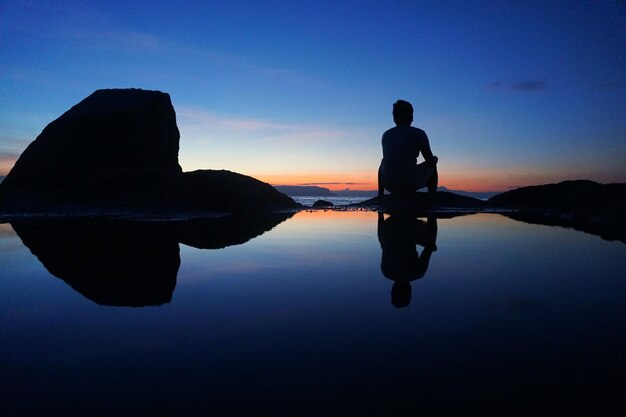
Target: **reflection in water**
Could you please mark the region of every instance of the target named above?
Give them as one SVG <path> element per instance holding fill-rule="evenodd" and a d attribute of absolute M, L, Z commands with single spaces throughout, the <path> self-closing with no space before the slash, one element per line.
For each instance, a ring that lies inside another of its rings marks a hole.
<path fill-rule="evenodd" d="M 13 228 L 23 242 L 51 274 L 61 279 L 82 295 L 98 304 L 114 306 L 155 306 L 170 302 L 175 286 L 180 263 L 179 242 L 202 249 L 214 249 L 241 244 L 264 233 L 292 215 L 278 214 L 270 216 L 239 218 L 222 218 L 175 222 L 156 223 L 106 220 L 96 221 L 67 221 L 12 223 Z"/>
<path fill-rule="evenodd" d="M 201 249 L 220 249 L 230 246 L 242 244 L 270 230 L 280 223 L 293 216 L 293 213 L 276 213 L 259 216 L 250 216 L 240 217 L 236 216 L 213 219 L 200 219 L 183 222 L 175 223 L 169 226 L 174 230 L 177 241 L 186 245 Z"/>
<path fill-rule="evenodd" d="M 392 304 L 398 308 L 408 306 L 411 300 L 411 282 L 423 277 L 427 271 L 431 255 L 436 250 L 437 222 L 436 217 L 429 217 L 427 222 L 422 221 L 409 213 L 395 213 L 385 219 L 383 213 L 378 213 L 378 238 L 382 249 L 381 272 L 388 278 L 394 281 L 391 293 Z M 416 249 L 416 244 L 425 247 L 420 255 Z"/>

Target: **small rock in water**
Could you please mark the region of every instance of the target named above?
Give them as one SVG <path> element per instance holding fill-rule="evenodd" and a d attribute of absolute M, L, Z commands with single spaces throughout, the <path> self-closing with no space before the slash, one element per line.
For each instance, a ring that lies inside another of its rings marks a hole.
<path fill-rule="evenodd" d="M 316 208 L 327 207 L 333 207 L 334 205 L 333 203 L 325 200 L 321 200 L 321 199 L 313 203 L 312 207 Z"/>

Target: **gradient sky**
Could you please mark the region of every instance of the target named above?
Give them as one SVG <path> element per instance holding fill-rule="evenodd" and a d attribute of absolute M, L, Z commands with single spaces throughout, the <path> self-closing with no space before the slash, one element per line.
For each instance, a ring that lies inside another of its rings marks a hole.
<path fill-rule="evenodd" d="M 483 191 L 583 178 L 604 182 L 626 182 L 626 1 L 411 1 L 401 2 L 281 1 L 250 2 L 224 1 L 74 1 L 0 0 L 0 175 L 5 175 L 21 152 L 47 124 L 97 89 L 136 87 L 170 93 L 181 134 L 179 160 L 183 169 L 229 169 L 275 184 L 324 184 L 333 189 L 374 189 L 376 172 L 381 157 L 380 134 L 392 126 L 391 105 L 400 97 L 414 103 L 414 125 L 424 129 L 439 160 L 440 184 L 449 188 Z"/>

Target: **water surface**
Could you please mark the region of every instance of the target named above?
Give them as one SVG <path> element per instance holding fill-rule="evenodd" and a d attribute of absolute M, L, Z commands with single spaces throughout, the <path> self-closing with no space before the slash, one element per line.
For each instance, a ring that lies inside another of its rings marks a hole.
<path fill-rule="evenodd" d="M 321 212 L 303 212 L 258 226 L 227 223 L 175 227 L 155 225 L 0 224 L 0 414 L 7 416 L 46 415 L 124 416 L 129 415 L 417 415 L 531 415 L 559 414 L 618 415 L 626 406 L 626 245 L 568 229 L 520 223 L 492 213 L 443 219 L 380 216 L 372 212 Z"/>

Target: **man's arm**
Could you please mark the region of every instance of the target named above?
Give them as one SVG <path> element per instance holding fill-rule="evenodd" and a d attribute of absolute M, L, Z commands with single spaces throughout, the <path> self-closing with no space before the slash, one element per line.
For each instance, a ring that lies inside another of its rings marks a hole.
<path fill-rule="evenodd" d="M 419 141 L 420 145 L 420 150 L 426 162 L 435 164 L 438 162 L 438 158 L 435 156 L 433 154 L 430 147 L 429 140 L 425 132 L 422 131 L 422 134 Z"/>

